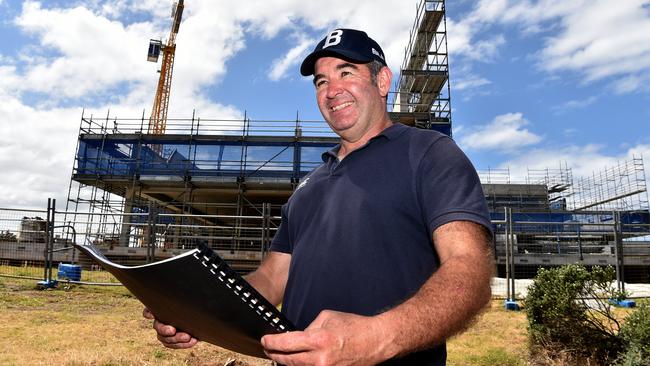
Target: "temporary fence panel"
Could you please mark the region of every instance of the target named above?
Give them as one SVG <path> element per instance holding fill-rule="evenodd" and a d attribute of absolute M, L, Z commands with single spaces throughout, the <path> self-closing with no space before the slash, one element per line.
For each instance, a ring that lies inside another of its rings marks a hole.
<path fill-rule="evenodd" d="M 47 211 L 43 210 L 0 208 L 0 275 L 42 279 L 44 275 L 44 258 L 46 239 L 46 217 Z"/>
<path fill-rule="evenodd" d="M 202 244 L 208 245 L 240 272 L 245 273 L 255 269 L 261 262 L 280 223 L 280 217 L 270 215 L 271 209 L 265 205 L 259 209 L 259 215 L 206 215 L 174 213 L 150 203 L 147 207 L 133 208 L 131 213 L 102 213 L 57 211 L 53 199 L 46 210 L 33 210 L 0 208 L 0 275 L 37 279 L 70 280 L 70 278 L 57 278 L 59 266 L 68 264 L 81 267 L 81 274 L 75 282 L 97 284 L 118 284 L 114 277 L 74 249 L 73 243 L 96 245 L 111 260 L 122 265 L 133 266 L 173 257 Z M 493 243 L 496 272 L 492 285 L 494 297 L 516 300 L 525 298 L 526 290 L 539 269 L 577 263 L 587 266 L 611 266 L 616 269 L 618 290 L 626 290 L 625 282 L 650 283 L 650 226 L 642 213 L 618 212 L 517 212 L 507 209 L 492 217 L 495 234 Z"/>

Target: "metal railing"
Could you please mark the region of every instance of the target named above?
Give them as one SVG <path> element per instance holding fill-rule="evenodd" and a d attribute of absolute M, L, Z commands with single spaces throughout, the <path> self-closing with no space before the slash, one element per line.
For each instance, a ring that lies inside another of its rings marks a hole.
<path fill-rule="evenodd" d="M 208 135 L 231 136 L 290 136 L 298 138 L 307 136 L 314 137 L 336 137 L 324 120 L 302 120 L 298 118 L 291 120 L 249 119 L 246 115 L 240 119 L 206 119 L 197 117 L 187 118 L 168 118 L 164 135 Z M 104 117 L 81 116 L 80 134 L 148 134 L 148 124 L 149 118 L 143 114 L 141 118 L 119 118 L 108 114 Z"/>

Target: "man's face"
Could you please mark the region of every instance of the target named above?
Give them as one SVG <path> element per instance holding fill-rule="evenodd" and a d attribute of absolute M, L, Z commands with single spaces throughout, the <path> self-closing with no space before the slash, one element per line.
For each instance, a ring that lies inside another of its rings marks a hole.
<path fill-rule="evenodd" d="M 379 88 L 371 80 L 371 75 L 367 66 L 362 64 L 356 64 L 334 57 L 323 57 L 318 59 L 315 65 L 314 82 L 319 109 L 333 131 L 346 140 L 355 142 L 372 128 L 374 123 L 380 122 L 385 110 Z"/>

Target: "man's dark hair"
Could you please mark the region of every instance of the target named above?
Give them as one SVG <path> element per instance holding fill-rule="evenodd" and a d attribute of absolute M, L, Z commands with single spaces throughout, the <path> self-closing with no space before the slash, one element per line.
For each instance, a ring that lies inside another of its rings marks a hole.
<path fill-rule="evenodd" d="M 380 61 L 374 60 L 369 63 L 365 64 L 368 68 L 370 73 L 371 81 L 372 85 L 377 86 L 377 76 L 381 69 L 387 66 L 383 65 Z M 384 98 L 385 102 L 388 103 L 388 96 L 387 94 Z"/>
<path fill-rule="evenodd" d="M 380 62 L 376 60 L 374 60 L 371 62 L 366 64 L 370 72 L 371 79 L 372 85 L 376 85 L 377 80 L 377 76 L 379 72 L 385 65 L 384 65 Z"/>

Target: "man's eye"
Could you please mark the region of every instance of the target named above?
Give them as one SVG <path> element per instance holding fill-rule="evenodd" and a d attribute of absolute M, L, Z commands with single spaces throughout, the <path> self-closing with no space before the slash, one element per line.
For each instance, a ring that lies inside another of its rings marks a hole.
<path fill-rule="evenodd" d="M 342 73 L 341 71 L 341 76 L 343 77 L 349 75 L 353 74 L 352 73 L 348 71 L 343 71 Z"/>
<path fill-rule="evenodd" d="M 327 82 L 324 80 L 320 80 L 315 83 L 316 88 L 318 88 L 324 85 Z"/>

